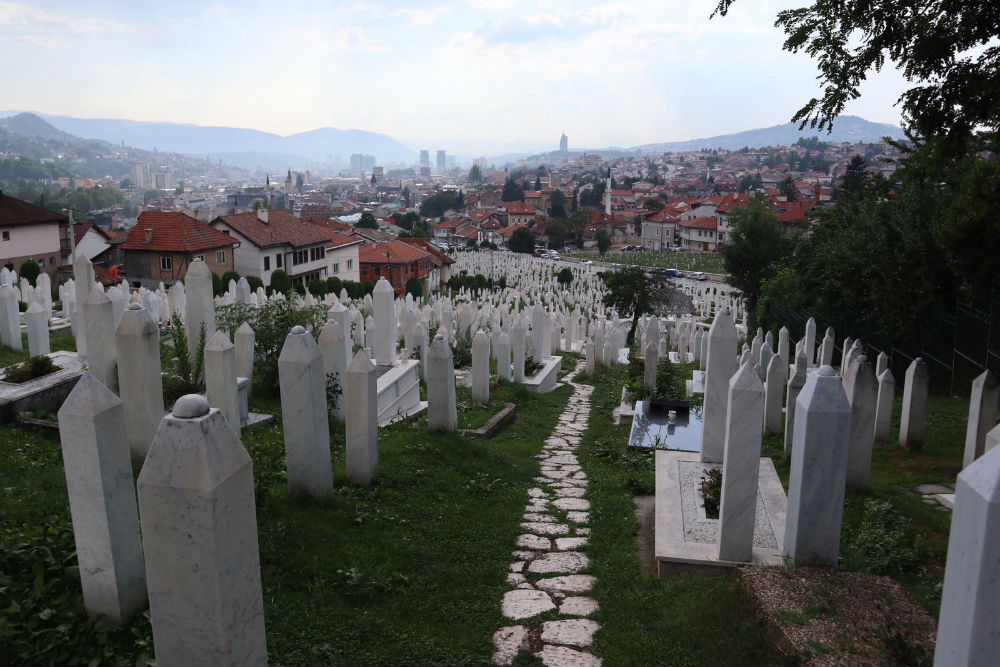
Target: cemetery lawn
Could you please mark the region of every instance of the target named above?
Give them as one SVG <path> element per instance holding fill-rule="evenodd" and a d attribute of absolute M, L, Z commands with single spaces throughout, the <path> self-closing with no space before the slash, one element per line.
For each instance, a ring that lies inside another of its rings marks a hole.
<path fill-rule="evenodd" d="M 662 579 L 641 575 L 636 539 L 639 530 L 634 496 L 654 494 L 653 454 L 626 451 L 629 427 L 612 425 L 611 412 L 620 402 L 622 385 L 626 382 L 627 366 L 596 367 L 590 421 L 577 454 L 590 480 L 587 496 L 591 504 L 591 539 L 587 549 L 597 580 L 594 595 L 601 607 L 592 618 L 601 624 L 592 651 L 603 659 L 605 665 L 718 665 L 781 664 L 781 658 L 768 644 L 762 622 L 754 615 L 747 597 L 742 593 L 731 570 L 716 576 L 670 576 Z M 691 366 L 685 365 L 684 375 L 689 376 Z M 582 373 L 575 381 L 588 382 Z"/>
<path fill-rule="evenodd" d="M 20 363 L 29 359 L 27 336 L 26 332 L 22 336 L 22 351 L 17 351 L 5 345 L 0 345 L 0 368 Z M 61 350 L 76 351 L 75 340 L 70 332 L 50 334 L 50 351 L 56 351 Z"/>
<path fill-rule="evenodd" d="M 504 383 L 493 395 L 491 410 L 509 401 L 519 404 L 517 419 L 492 441 L 427 431 L 423 417 L 379 430 L 380 484 L 368 490 L 346 486 L 343 426 L 331 433 L 336 493 L 327 503 L 316 504 L 288 495 L 279 404 L 275 397 L 252 396 L 251 411 L 276 414 L 276 421 L 242 431 L 244 444 L 253 459 L 269 663 L 273 665 L 490 665 L 493 633 L 507 623 L 499 610 L 527 492 L 540 468 L 536 458 L 572 391 L 567 385 L 548 395 L 531 394 L 519 386 Z M 88 622 L 84 614 L 57 431 L 8 423 L 0 427 L 0 609 L 0 664 L 147 664 L 153 655 L 147 611 L 124 628 Z"/>
<path fill-rule="evenodd" d="M 655 268 L 675 268 L 687 272 L 702 272 L 718 274 L 726 274 L 721 253 L 691 252 L 658 252 L 645 251 L 628 253 L 618 252 L 609 252 L 601 256 L 593 252 L 585 252 L 568 254 L 564 257 L 583 259 L 590 259 L 594 261 Z"/>

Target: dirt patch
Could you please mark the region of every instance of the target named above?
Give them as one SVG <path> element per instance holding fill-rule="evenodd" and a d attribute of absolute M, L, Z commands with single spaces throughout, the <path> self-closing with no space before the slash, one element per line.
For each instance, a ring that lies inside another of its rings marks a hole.
<path fill-rule="evenodd" d="M 774 567 L 740 566 L 738 570 L 738 579 L 767 627 L 772 640 L 780 650 L 797 657 L 799 664 L 814 666 L 856 666 L 879 665 L 906 666 L 930 665 L 933 657 L 936 629 L 935 621 L 898 583 L 887 577 L 809 567 Z"/>
<path fill-rule="evenodd" d="M 641 576 L 657 576 L 657 569 L 655 555 L 655 535 L 654 531 L 655 517 L 655 495 L 642 495 L 634 497 L 636 506 L 635 515 L 639 525 L 639 529 L 636 537 Z"/>

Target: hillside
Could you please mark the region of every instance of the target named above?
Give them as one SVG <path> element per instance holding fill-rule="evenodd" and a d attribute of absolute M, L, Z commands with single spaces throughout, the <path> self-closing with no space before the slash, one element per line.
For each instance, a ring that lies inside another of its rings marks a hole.
<path fill-rule="evenodd" d="M 701 150 L 702 148 L 735 150 L 743 147 L 758 148 L 769 146 L 791 146 L 800 138 L 808 138 L 816 135 L 824 142 L 859 142 L 872 143 L 881 141 L 884 136 L 889 136 L 894 139 L 905 139 L 902 128 L 888 124 L 871 122 L 857 116 L 842 116 L 835 120 L 833 131 L 829 134 L 808 128 L 799 132 L 797 123 L 788 123 L 767 128 L 753 129 L 732 134 L 682 141 L 647 144 L 633 147 L 628 150 L 646 153 L 657 153 Z"/>
<path fill-rule="evenodd" d="M 116 119 L 88 119 L 57 115 L 38 114 L 55 128 L 76 136 L 102 140 L 118 145 L 122 144 L 148 150 L 167 151 L 192 155 L 219 157 L 224 155 L 251 154 L 268 162 L 274 161 L 277 168 L 304 167 L 307 161 L 326 161 L 339 155 L 345 163 L 353 152 L 375 155 L 379 163 L 399 163 L 412 164 L 416 159 L 416 153 L 387 135 L 357 130 L 341 130 L 327 127 L 285 137 L 275 134 L 252 129 Z M 296 163 L 289 164 L 288 157 L 296 158 Z"/>

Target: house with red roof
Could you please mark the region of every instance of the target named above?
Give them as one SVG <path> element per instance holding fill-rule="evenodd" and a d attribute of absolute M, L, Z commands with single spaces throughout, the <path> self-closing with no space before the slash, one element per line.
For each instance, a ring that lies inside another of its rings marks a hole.
<path fill-rule="evenodd" d="M 395 240 L 387 242 L 367 244 L 359 250 L 360 272 L 361 282 L 377 281 L 383 276 L 389 281 L 397 295 L 404 293 L 406 282 L 414 276 L 424 282 L 425 292 L 432 267 L 431 254 L 425 250 L 400 240 Z"/>
<path fill-rule="evenodd" d="M 296 217 L 287 211 L 278 209 L 272 210 L 262 209 L 254 212 L 220 216 L 212 221 L 211 226 L 220 232 L 230 235 L 241 243 L 236 251 L 235 269 L 241 276 L 256 276 L 269 286 L 272 273 L 281 268 L 291 278 L 292 284 L 307 286 L 311 281 L 328 277 L 328 261 L 326 257 L 326 249 L 330 240 L 328 232 L 316 225 Z"/>
<path fill-rule="evenodd" d="M 506 213 L 507 219 L 506 223 L 508 226 L 516 224 L 531 224 L 536 221 L 536 216 L 541 215 L 541 211 L 537 209 L 533 205 L 523 202 L 503 202 L 500 210 Z"/>
<path fill-rule="evenodd" d="M 181 212 L 143 211 L 119 248 L 124 257 L 126 277 L 133 286 L 143 285 L 149 288 L 155 288 L 159 282 L 169 285 L 183 278 L 191 262 L 200 259 L 205 261 L 211 271 L 220 276 L 227 271 L 234 269 L 234 249 L 240 245 L 239 240 Z"/>
<path fill-rule="evenodd" d="M 678 230 L 680 238 L 680 243 L 684 250 L 694 250 L 711 251 L 718 247 L 717 231 L 718 227 L 718 220 L 713 215 L 678 221 Z"/>
<path fill-rule="evenodd" d="M 68 217 L 11 196 L 0 191 L 0 265 L 18 271 L 23 263 L 29 260 L 37 262 L 41 270 L 53 278 L 60 265 L 68 263 L 71 250 Z"/>
<path fill-rule="evenodd" d="M 447 283 L 451 276 L 451 265 L 457 261 L 443 252 L 427 239 L 410 237 L 398 240 L 416 247 L 428 253 L 432 266 L 428 281 L 431 291 L 439 291 L 441 286 Z"/>
<path fill-rule="evenodd" d="M 641 227 L 642 246 L 648 250 L 657 251 L 665 250 L 675 245 L 675 234 L 677 230 L 678 219 L 664 209 L 643 215 Z"/>

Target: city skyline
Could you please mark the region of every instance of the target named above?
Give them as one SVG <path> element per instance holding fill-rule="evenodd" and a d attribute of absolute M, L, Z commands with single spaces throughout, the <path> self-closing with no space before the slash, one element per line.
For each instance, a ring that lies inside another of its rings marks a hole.
<path fill-rule="evenodd" d="M 563 130 L 574 147 L 624 146 L 701 137 L 782 124 L 817 91 L 814 64 L 807 56 L 781 52 L 783 34 L 772 26 L 777 11 L 795 2 L 736 3 L 728 17 L 708 19 L 714 4 L 651 3 L 479 2 L 455 5 L 300 4 L 292 14 L 273 4 L 177 3 L 139 8 L 117 0 L 86 8 L 52 0 L 32 4 L 0 3 L 0 52 L 12 62 L 32 63 L 11 73 L 5 87 L 5 107 L 67 115 L 251 128 L 286 135 L 318 128 L 359 129 L 391 135 L 414 149 L 446 147 L 449 154 L 534 146 L 554 149 Z M 899 111 L 892 106 L 906 82 L 891 66 L 864 86 L 862 97 L 845 110 L 873 121 L 899 124 Z"/>

